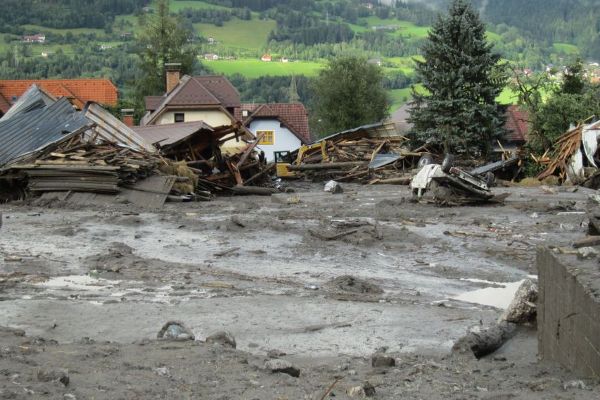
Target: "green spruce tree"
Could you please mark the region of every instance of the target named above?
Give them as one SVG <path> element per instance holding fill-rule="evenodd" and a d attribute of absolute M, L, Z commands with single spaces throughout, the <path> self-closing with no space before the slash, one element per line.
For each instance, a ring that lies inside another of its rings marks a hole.
<path fill-rule="evenodd" d="M 410 120 L 414 125 L 413 134 L 416 141 L 439 147 L 446 152 L 461 153 L 471 156 L 488 155 L 494 140 L 502 134 L 504 122 L 503 114 L 495 100 L 505 86 L 506 78 L 503 67 L 499 64 L 500 56 L 492 51 L 492 46 L 487 42 L 485 28 L 477 13 L 466 0 L 454 0 L 450 6 L 448 15 L 439 17 L 430 30 L 427 40 L 422 48 L 423 61 L 417 61 L 416 74 L 426 90 L 419 92 L 413 89 L 414 102 L 410 111 Z"/>
<path fill-rule="evenodd" d="M 169 10 L 169 0 L 158 0 L 156 13 L 144 17 L 140 23 L 145 27 L 138 38 L 138 48 L 139 66 L 142 78 L 138 80 L 136 89 L 138 100 L 148 95 L 159 95 L 165 92 L 165 63 L 181 63 L 183 74 L 192 74 L 196 60 L 197 50 L 190 42 L 193 32 L 185 28 L 180 18 L 172 15 Z"/>

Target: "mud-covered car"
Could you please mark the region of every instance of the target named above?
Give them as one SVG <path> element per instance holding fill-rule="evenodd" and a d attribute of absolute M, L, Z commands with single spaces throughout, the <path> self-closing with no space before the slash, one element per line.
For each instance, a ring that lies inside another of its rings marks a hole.
<path fill-rule="evenodd" d="M 461 200 L 490 200 L 495 196 L 489 188 L 493 182 L 493 174 L 487 175 L 485 179 L 477 175 L 471 174 L 453 165 L 453 156 L 447 155 L 441 164 L 426 163 L 414 177 L 411 182 L 411 188 L 414 197 L 418 199 L 428 193 L 432 196 L 434 200 L 444 201 Z"/>

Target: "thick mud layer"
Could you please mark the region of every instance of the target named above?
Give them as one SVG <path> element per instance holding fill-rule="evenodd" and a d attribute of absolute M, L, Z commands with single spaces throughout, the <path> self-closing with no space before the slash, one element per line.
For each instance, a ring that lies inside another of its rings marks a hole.
<path fill-rule="evenodd" d="M 0 207 L 4 217 L 0 245 L 0 326 L 22 330 L 26 337 L 5 329 L 0 337 L 0 398 L 23 398 L 31 395 L 58 398 L 147 398 L 268 399 L 317 399 L 338 378 L 333 393 L 343 399 L 348 388 L 368 381 L 376 388 L 378 398 L 520 398 L 562 398 L 592 398 L 597 392 L 593 382 L 586 382 L 586 389 L 561 387 L 574 378 L 557 369 L 537 364 L 535 333 L 515 337 L 494 356 L 478 361 L 448 359 L 453 342 L 473 326 L 490 324 L 500 316 L 509 290 L 524 279 L 536 275 L 534 260 L 537 245 L 568 246 L 586 231 L 587 190 L 548 193 L 540 188 L 514 189 L 505 204 L 448 208 L 410 202 L 407 188 L 344 185 L 344 194 L 325 193 L 316 186 L 270 197 L 221 198 L 209 203 L 169 204 L 153 214 L 122 205 L 96 209 L 68 208 L 56 203 L 51 208 L 12 203 Z M 196 341 L 170 343 L 156 340 L 157 334 L 167 321 L 182 321 Z M 298 378 L 265 370 L 266 354 L 281 354 L 303 372 Z M 238 348 L 225 350 L 201 342 L 217 331 L 231 332 Z M 382 372 L 371 367 L 370 355 L 383 349 L 398 360 L 396 367 Z M 65 387 L 61 382 L 38 380 L 37 369 L 68 369 L 71 383 Z"/>

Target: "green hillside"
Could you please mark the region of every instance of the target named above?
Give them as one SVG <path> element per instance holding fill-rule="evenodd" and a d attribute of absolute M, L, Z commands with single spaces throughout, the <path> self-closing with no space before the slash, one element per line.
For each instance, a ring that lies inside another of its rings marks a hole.
<path fill-rule="evenodd" d="M 395 108 L 408 98 L 409 86 L 414 83 L 414 60 L 439 10 L 434 8 L 441 3 L 400 2 L 394 7 L 376 5 L 369 9 L 362 0 L 297 1 L 293 0 L 170 0 L 170 12 L 180 18 L 181 25 L 192 29 L 199 62 L 195 73 L 212 72 L 232 76 L 239 75 L 250 81 L 266 77 L 315 76 L 328 60 L 342 54 L 362 55 L 367 59 L 380 61 L 386 77 L 386 84 Z M 157 0 L 91 0 L 84 2 L 57 0 L 42 3 L 35 0 L 4 0 L 5 4 L 0 17 L 0 78 L 40 77 L 103 76 L 108 73 L 123 90 L 129 93 L 131 84 L 136 78 L 135 58 L 136 38 L 144 28 L 145 20 L 156 10 Z M 594 8 L 589 0 L 533 0 L 526 4 L 516 0 L 476 0 L 477 7 L 485 5 L 484 19 L 488 22 L 486 35 L 505 59 L 532 70 L 543 70 L 548 64 L 564 65 L 577 56 L 593 58 L 599 54 L 600 35 L 594 25 L 598 20 L 598 7 Z M 21 34 L 46 33 L 47 44 L 20 44 Z M 514 97 L 507 90 L 499 97 L 502 102 L 514 102 Z M 260 62 L 263 53 L 273 54 L 273 63 Z M 219 61 L 205 61 L 203 54 L 217 54 Z M 283 87 L 271 87 L 276 98 L 286 91 Z M 282 57 L 289 58 L 289 63 L 278 62 Z M 230 6 L 239 3 L 240 9 Z"/>

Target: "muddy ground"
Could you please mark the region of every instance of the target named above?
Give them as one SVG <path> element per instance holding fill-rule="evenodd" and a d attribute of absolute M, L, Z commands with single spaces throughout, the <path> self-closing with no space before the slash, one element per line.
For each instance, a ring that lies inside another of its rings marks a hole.
<path fill-rule="evenodd" d="M 511 194 L 504 205 L 449 207 L 412 203 L 407 188 L 344 185 L 344 194 L 323 193 L 318 185 L 296 183 L 296 193 L 259 197 L 220 198 L 208 203 L 167 204 L 161 211 L 150 212 L 123 205 L 92 209 L 55 203 L 2 205 L 3 224 L 0 230 L 0 352 L 0 398 L 115 399 L 181 398 L 208 399 L 320 399 L 335 382 L 327 398 L 349 398 L 348 392 L 368 381 L 375 389 L 375 399 L 411 399 L 592 399 L 600 396 L 596 381 L 581 381 L 555 366 L 538 363 L 535 327 L 524 328 L 498 352 L 481 360 L 449 354 L 453 343 L 470 328 L 489 325 L 498 318 L 521 280 L 537 275 L 534 262 L 536 246 L 569 246 L 587 230 L 588 189 L 498 188 Z M 167 321 L 182 321 L 196 337 L 194 341 L 156 340 L 157 333 Z M 264 367 L 269 359 L 285 359 L 301 372 L 299 378 Z M 238 349 L 204 341 L 210 334 L 225 330 L 234 335 Z M 371 354 L 384 351 L 397 365 L 373 368 Z"/>

